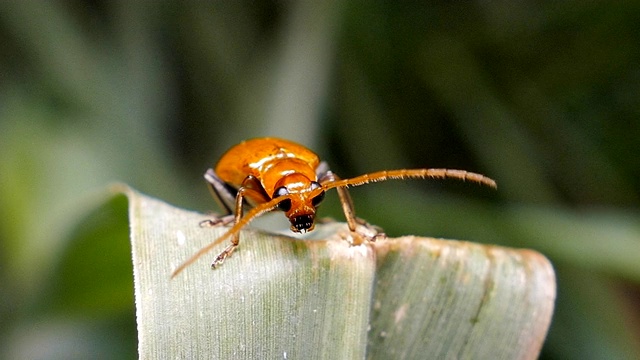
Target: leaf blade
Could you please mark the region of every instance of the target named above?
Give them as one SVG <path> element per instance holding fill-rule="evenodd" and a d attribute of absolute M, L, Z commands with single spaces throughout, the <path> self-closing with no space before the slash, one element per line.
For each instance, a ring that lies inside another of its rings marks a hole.
<path fill-rule="evenodd" d="M 447 240 L 407 237 L 354 246 L 343 240 L 299 240 L 247 230 L 243 231 L 240 246 L 222 267 L 211 272 L 208 262 L 216 255 L 204 256 L 174 279 L 170 279 L 172 270 L 197 250 L 223 233 L 225 229 L 201 228 L 197 225 L 205 216 L 176 208 L 130 190 L 129 195 L 140 358 L 171 357 L 266 358 L 414 358 L 429 354 L 436 357 L 529 359 L 537 357 L 550 323 L 555 296 L 555 275 L 549 261 L 537 252 Z M 341 224 L 320 225 L 319 233 L 329 233 L 328 238 L 341 238 L 345 229 Z"/>

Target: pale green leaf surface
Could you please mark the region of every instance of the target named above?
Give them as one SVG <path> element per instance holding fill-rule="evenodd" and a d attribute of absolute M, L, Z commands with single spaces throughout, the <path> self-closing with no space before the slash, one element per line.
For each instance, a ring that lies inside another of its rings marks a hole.
<path fill-rule="evenodd" d="M 212 271 L 208 266 L 220 248 L 199 260 L 172 280 L 170 274 L 179 264 L 223 232 L 224 228 L 202 228 L 198 226 L 204 215 L 179 209 L 132 191 L 127 191 L 129 196 L 140 358 L 249 358 L 290 359 L 311 358 L 332 359 L 473 358 L 536 359 L 550 323 L 555 296 L 555 276 L 550 263 L 538 253 L 462 242 L 410 237 L 386 240 L 361 246 L 351 246 L 344 240 L 345 228 L 340 224 L 319 225 L 316 234 L 333 233 L 324 241 L 298 240 L 249 230 L 242 233 L 240 247 L 220 268 Z"/>

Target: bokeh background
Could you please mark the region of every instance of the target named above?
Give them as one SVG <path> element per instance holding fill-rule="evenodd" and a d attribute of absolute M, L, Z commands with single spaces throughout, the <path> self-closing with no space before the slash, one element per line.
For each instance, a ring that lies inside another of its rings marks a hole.
<path fill-rule="evenodd" d="M 381 183 L 352 190 L 358 214 L 394 235 L 416 234 L 535 249 L 550 257 L 558 274 L 557 309 L 541 359 L 638 359 L 640 353 L 640 1 L 614 5 L 607 1 L 519 2 L 271 1 L 247 2 L 69 1 L 0 1 L 0 358 L 131 358 L 136 356 L 135 316 L 126 199 L 110 192 L 110 185 L 119 181 L 175 205 L 204 212 L 215 210 L 201 176 L 227 148 L 244 139 L 270 135 L 293 139 L 317 151 L 343 178 L 374 170 L 410 167 L 450 167 L 484 173 L 499 181 L 498 191 L 453 181 L 414 181 Z M 342 219 L 335 194 L 323 206 L 322 215 Z"/>

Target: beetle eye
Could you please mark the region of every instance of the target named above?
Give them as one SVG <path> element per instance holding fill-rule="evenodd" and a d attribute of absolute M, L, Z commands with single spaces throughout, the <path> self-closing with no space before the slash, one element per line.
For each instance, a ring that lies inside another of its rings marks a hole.
<path fill-rule="evenodd" d="M 291 199 L 285 199 L 279 203 L 278 204 L 278 208 L 283 211 L 286 212 L 290 210 L 292 205 Z"/>
<path fill-rule="evenodd" d="M 321 193 L 316 196 L 312 199 L 312 204 L 315 208 L 316 207 L 323 201 L 325 194 L 325 193 L 323 190 Z M 311 183 L 310 189 L 313 190 L 320 188 L 321 186 L 319 183 L 314 181 L 314 182 Z"/>
<path fill-rule="evenodd" d="M 283 211 L 286 212 L 290 210 L 292 206 L 292 204 L 291 199 L 285 199 L 278 203 L 278 208 Z M 288 195 L 289 193 L 288 189 L 283 186 L 278 188 L 274 191 L 273 198 L 276 198 L 281 196 Z"/>
<path fill-rule="evenodd" d="M 325 192 L 324 191 L 319 194 L 320 195 L 315 196 L 312 200 L 312 204 L 315 208 L 316 207 L 323 201 L 325 196 Z"/>
<path fill-rule="evenodd" d="M 289 192 L 287 188 L 283 186 L 281 187 L 280 187 L 275 190 L 273 195 L 272 198 L 274 198 L 285 195 L 289 194 Z"/>

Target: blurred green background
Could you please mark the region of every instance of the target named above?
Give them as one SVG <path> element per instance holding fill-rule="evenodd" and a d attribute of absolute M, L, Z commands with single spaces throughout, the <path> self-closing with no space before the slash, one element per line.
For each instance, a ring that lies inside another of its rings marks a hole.
<path fill-rule="evenodd" d="M 450 167 L 484 173 L 498 181 L 498 192 L 457 181 L 409 181 L 376 184 L 352 190 L 358 214 L 395 236 L 414 234 L 536 249 L 551 258 L 558 275 L 558 305 L 541 359 L 638 359 L 640 353 L 640 1 L 614 5 L 607 1 L 521 2 L 398 2 L 316 1 L 228 2 L 76 1 L 0 1 L 0 358 L 135 358 L 136 336 L 126 199 L 109 193 L 109 185 L 120 181 L 177 206 L 204 211 L 217 211 L 201 176 L 227 148 L 247 138 L 271 135 L 299 141 L 318 152 L 343 178 L 381 169 L 413 167 Z M 342 219 L 335 194 L 322 206 L 321 215 Z"/>

